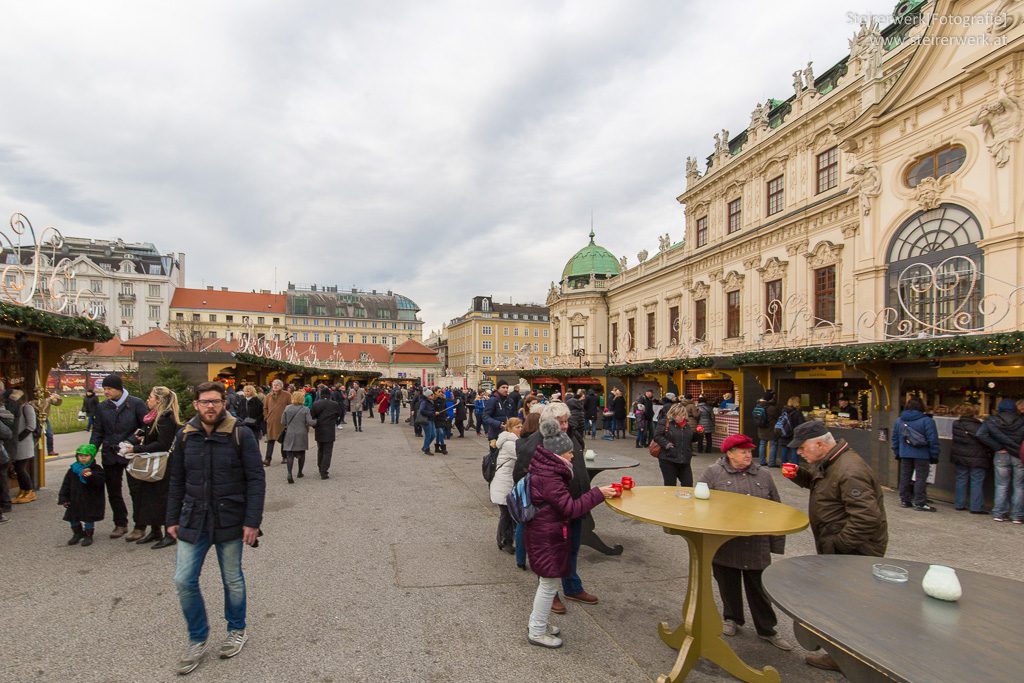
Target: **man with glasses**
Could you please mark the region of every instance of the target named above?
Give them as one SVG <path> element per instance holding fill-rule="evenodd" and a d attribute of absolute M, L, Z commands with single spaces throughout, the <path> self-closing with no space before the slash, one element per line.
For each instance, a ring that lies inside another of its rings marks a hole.
<path fill-rule="evenodd" d="M 199 584 L 199 576 L 207 553 L 212 546 L 216 549 L 224 589 L 227 635 L 218 652 L 222 659 L 231 658 L 240 652 L 246 641 L 246 587 L 241 565 L 243 544 L 256 547 L 264 507 L 265 479 L 258 444 L 250 429 L 244 429 L 225 409 L 225 388 L 220 382 L 206 382 L 196 387 L 194 404 L 197 413 L 178 434 L 166 468 L 169 481 L 167 517 L 167 533 L 178 540 L 174 581 L 189 633 L 189 644 L 177 667 L 177 674 L 188 674 L 199 665 L 208 647 L 209 623 Z"/>

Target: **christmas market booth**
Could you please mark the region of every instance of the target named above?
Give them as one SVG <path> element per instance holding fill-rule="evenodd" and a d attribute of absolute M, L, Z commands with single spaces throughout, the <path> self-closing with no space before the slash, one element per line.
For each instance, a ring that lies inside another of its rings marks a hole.
<path fill-rule="evenodd" d="M 602 398 L 605 392 L 605 378 L 599 375 L 600 371 L 587 368 L 543 368 L 545 369 L 523 370 L 519 371 L 519 376 L 529 381 L 532 388 L 550 396 L 554 393 L 561 393 L 563 397 L 580 389 L 587 391 L 592 389 Z"/>
<path fill-rule="evenodd" d="M 64 315 L 6 302 L 0 302 L 0 380 L 7 389 L 20 389 L 34 400 L 44 398 L 46 394 L 45 381 L 51 369 L 58 366 L 63 356 L 73 350 L 92 347 L 94 343 L 107 341 L 114 335 L 104 324 L 81 317 Z M 34 461 L 32 476 L 37 488 L 45 485 L 44 451 L 41 438 L 38 457 Z"/>
<path fill-rule="evenodd" d="M 835 437 L 845 439 L 873 467 L 883 484 L 892 488 L 898 485 L 898 464 L 892 453 L 890 434 L 902 406 L 909 397 L 920 397 L 935 420 L 941 448 L 939 463 L 933 467 L 931 494 L 938 500 L 952 500 L 956 473 L 950 457 L 952 425 L 969 404 L 981 420 L 994 413 L 999 400 L 1024 398 L 1024 331 L 982 335 L 961 335 L 843 346 L 790 349 L 736 354 L 731 359 L 762 386 L 776 390 L 780 405 L 791 397 L 797 397 L 807 418 L 824 421 Z"/>

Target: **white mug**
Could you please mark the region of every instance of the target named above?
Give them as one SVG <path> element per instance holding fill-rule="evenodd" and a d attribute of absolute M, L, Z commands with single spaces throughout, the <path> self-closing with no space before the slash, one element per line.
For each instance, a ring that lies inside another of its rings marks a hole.
<path fill-rule="evenodd" d="M 700 499 L 710 499 L 710 490 L 708 484 L 705 482 L 697 482 L 694 488 L 694 497 Z"/>
<path fill-rule="evenodd" d="M 585 460 L 593 460 L 596 458 L 596 454 L 594 450 L 590 449 L 587 449 L 584 456 Z"/>

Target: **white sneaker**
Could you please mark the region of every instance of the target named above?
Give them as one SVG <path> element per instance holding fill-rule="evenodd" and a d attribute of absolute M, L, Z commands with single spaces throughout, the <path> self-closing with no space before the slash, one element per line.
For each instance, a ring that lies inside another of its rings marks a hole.
<path fill-rule="evenodd" d="M 735 636 L 737 632 L 738 626 L 734 621 L 727 619 L 723 621 L 723 629 L 722 633 L 726 636 Z"/>
<path fill-rule="evenodd" d="M 220 659 L 228 659 L 238 654 L 241 650 L 247 640 L 247 636 L 245 630 L 229 630 L 227 635 L 220 647 L 219 652 Z"/>
<path fill-rule="evenodd" d="M 774 634 L 770 636 L 758 635 L 759 638 L 768 642 L 779 649 L 785 651 L 792 651 L 794 646 L 777 634 Z"/>
<path fill-rule="evenodd" d="M 540 636 L 535 636 L 528 634 L 528 640 L 531 644 L 547 648 L 554 649 L 560 648 L 564 642 L 561 639 L 553 635 L 549 635 L 546 633 Z"/>
<path fill-rule="evenodd" d="M 178 675 L 186 675 L 190 673 L 200 664 L 205 653 L 208 647 L 208 639 L 199 643 L 191 642 L 177 664 L 176 671 Z"/>
<path fill-rule="evenodd" d="M 549 623 L 546 631 L 547 635 L 556 636 L 560 635 L 560 628 Z M 529 629 L 528 632 L 529 634 Z"/>

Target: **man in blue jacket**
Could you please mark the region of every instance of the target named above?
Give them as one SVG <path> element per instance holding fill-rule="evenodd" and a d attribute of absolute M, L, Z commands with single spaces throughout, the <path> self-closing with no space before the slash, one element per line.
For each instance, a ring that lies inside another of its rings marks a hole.
<path fill-rule="evenodd" d="M 224 386 L 217 382 L 206 382 L 196 387 L 194 404 L 197 414 L 178 434 L 167 468 L 169 483 L 167 515 L 167 533 L 178 540 L 174 581 L 189 633 L 189 645 L 178 664 L 177 672 L 183 676 L 198 667 L 208 647 L 209 623 L 199 584 L 200 572 L 209 548 L 216 547 L 224 590 L 228 633 L 219 650 L 220 658 L 225 659 L 238 655 L 246 641 L 246 588 L 241 566 L 243 544 L 256 547 L 264 508 L 265 476 L 258 443 L 250 430 L 239 428 L 235 418 L 226 411 Z"/>
<path fill-rule="evenodd" d="M 504 424 L 509 417 L 515 416 L 516 409 L 509 395 L 509 386 L 507 381 L 502 380 L 498 382 L 496 390 L 485 405 L 483 416 L 483 423 L 487 431 L 487 437 L 489 441 L 495 441 L 504 428 Z"/>
<path fill-rule="evenodd" d="M 907 508 L 912 507 L 918 511 L 935 512 L 937 509 L 927 503 L 927 481 L 930 471 L 930 465 L 938 462 L 940 450 L 936 425 L 933 418 L 924 412 L 924 405 L 920 398 L 911 398 L 906 403 L 892 430 L 891 447 L 899 462 L 899 491 L 902 507 Z"/>
<path fill-rule="evenodd" d="M 123 494 L 122 484 L 128 460 L 119 454 L 119 444 L 135 435 L 136 430 L 146 428 L 143 419 L 150 410 L 142 399 L 130 395 L 124 387 L 121 376 L 115 373 L 107 375 L 102 381 L 102 387 L 106 400 L 99 405 L 90 440 L 102 453 L 101 463 L 105 473 L 105 483 L 115 527 L 110 536 L 113 540 L 127 534 L 128 513 Z"/>

